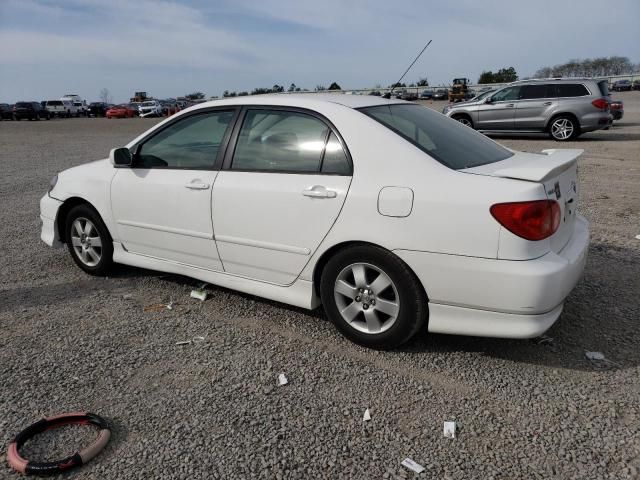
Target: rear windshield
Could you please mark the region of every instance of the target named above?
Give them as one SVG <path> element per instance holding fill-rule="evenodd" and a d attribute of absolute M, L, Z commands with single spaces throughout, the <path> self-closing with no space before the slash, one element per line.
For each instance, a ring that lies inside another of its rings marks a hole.
<path fill-rule="evenodd" d="M 51 101 L 46 101 L 47 105 L 54 106 L 59 106 L 63 105 L 63 102 L 58 100 L 55 100 Z"/>
<path fill-rule="evenodd" d="M 30 107 L 32 106 L 31 103 L 27 102 L 18 102 L 14 105 L 17 107 L 22 108 L 26 107 Z"/>
<path fill-rule="evenodd" d="M 513 156 L 511 152 L 483 135 L 462 124 L 428 108 L 417 105 L 392 104 L 392 105 L 368 107 L 359 110 L 384 125 L 416 146 L 444 165 L 455 170 L 475 167 L 500 161 Z"/>
<path fill-rule="evenodd" d="M 604 80 L 597 83 L 600 91 L 603 96 L 609 96 L 608 83 L 608 81 Z"/>

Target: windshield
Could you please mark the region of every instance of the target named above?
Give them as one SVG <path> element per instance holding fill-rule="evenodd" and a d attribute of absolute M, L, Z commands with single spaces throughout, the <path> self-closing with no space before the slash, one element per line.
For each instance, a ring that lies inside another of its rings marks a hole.
<path fill-rule="evenodd" d="M 141 106 L 146 107 L 152 106 L 156 106 L 156 103 L 154 102 L 143 102 L 141 105 Z"/>
<path fill-rule="evenodd" d="M 462 124 L 428 108 L 417 105 L 392 104 L 384 106 L 366 107 L 359 110 L 387 127 L 413 144 L 444 165 L 455 170 L 475 167 L 501 161 L 513 155 L 510 151 L 470 128 Z"/>

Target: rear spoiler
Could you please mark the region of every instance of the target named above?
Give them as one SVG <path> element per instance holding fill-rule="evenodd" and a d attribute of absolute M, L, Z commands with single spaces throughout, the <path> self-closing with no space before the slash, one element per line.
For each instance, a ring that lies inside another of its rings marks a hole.
<path fill-rule="evenodd" d="M 492 175 L 505 178 L 510 178 L 536 182 L 543 182 L 547 179 L 556 176 L 570 167 L 585 150 L 580 149 L 548 149 L 541 152 L 544 155 L 535 155 L 535 159 L 528 156 L 519 160 L 516 158 L 508 167 L 501 169 L 495 170 Z"/>

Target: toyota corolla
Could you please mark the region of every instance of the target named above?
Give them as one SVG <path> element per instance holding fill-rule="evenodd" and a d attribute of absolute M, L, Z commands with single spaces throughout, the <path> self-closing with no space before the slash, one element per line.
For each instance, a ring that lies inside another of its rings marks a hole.
<path fill-rule="evenodd" d="M 539 336 L 559 318 L 565 300 L 583 273 L 589 240 L 588 222 L 577 212 L 579 197 L 577 162 L 581 150 L 549 150 L 536 154 L 511 151 L 461 124 L 423 106 L 371 96 L 301 94 L 251 96 L 199 104 L 165 120 L 103 159 L 66 170 L 54 177 L 48 193 L 41 199 L 42 240 L 52 247 L 66 245 L 75 263 L 88 274 L 103 275 L 116 263 L 185 275 L 220 286 L 309 309 L 321 306 L 338 329 L 351 340 L 373 348 L 391 348 L 401 345 L 421 329 L 441 333 L 516 338 Z"/>

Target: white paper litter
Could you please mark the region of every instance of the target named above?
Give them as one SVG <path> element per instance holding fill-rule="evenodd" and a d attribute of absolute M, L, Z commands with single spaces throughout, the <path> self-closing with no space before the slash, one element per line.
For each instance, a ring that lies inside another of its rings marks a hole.
<path fill-rule="evenodd" d="M 281 386 L 286 385 L 288 382 L 288 380 L 285 374 L 284 373 L 280 373 L 278 377 L 278 384 Z"/>
<path fill-rule="evenodd" d="M 371 417 L 369 409 L 367 408 L 364 413 L 363 417 L 363 421 L 370 421 L 371 419 Z"/>
<path fill-rule="evenodd" d="M 205 301 L 207 297 L 207 292 L 206 292 L 202 290 L 192 290 L 189 297 L 194 298 L 203 301 Z"/>
<path fill-rule="evenodd" d="M 640 240 L 640 234 L 638 235 L 636 235 L 635 238 L 639 240 Z"/>
<path fill-rule="evenodd" d="M 166 305 L 167 310 L 168 309 L 169 310 L 173 310 L 174 306 L 174 302 L 172 301 L 170 302 Z"/>
<path fill-rule="evenodd" d="M 205 338 L 202 336 L 194 336 L 192 340 L 192 341 L 194 344 L 201 343 L 205 341 Z"/>
<path fill-rule="evenodd" d="M 417 473 L 420 473 L 424 471 L 424 467 L 416 462 L 409 458 L 405 458 L 401 463 L 401 465 Z"/>
<path fill-rule="evenodd" d="M 600 352 L 586 352 L 585 355 L 587 359 L 591 360 L 600 361 L 605 360 L 605 355 Z"/>
<path fill-rule="evenodd" d="M 601 368 L 609 367 L 613 366 L 617 367 L 621 367 L 620 364 L 610 360 L 606 358 L 602 352 L 585 352 L 585 357 L 595 366 Z"/>
<path fill-rule="evenodd" d="M 445 437 L 448 438 L 455 438 L 456 432 L 456 422 L 454 421 L 445 421 L 444 423 L 444 427 L 443 432 Z"/>
<path fill-rule="evenodd" d="M 174 344 L 176 345 L 188 345 L 192 343 L 192 341 L 191 340 L 188 340 L 184 341 L 179 341 Z"/>

